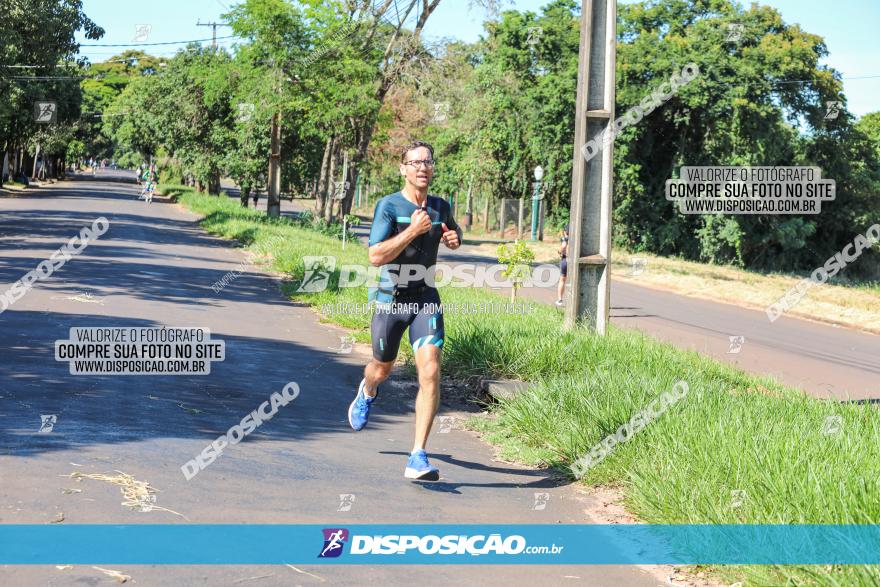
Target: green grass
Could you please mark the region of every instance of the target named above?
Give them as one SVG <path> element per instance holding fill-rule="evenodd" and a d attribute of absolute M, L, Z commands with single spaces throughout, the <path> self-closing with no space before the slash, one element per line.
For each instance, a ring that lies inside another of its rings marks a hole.
<path fill-rule="evenodd" d="M 159 184 L 157 188 L 157 192 L 162 195 L 171 197 L 172 199 L 176 199 L 185 194 L 195 194 L 196 192 L 193 188 L 180 184 Z"/>
<path fill-rule="evenodd" d="M 763 377 L 752 376 L 708 358 L 633 333 L 612 328 L 603 338 L 584 331 L 562 332 L 560 313 L 548 306 L 535 306 L 534 313 L 514 316 L 504 314 L 446 315 L 445 371 L 460 376 L 479 374 L 538 381 L 529 391 L 495 407 L 493 417 L 473 419 L 472 424 L 511 459 L 568 470 L 569 465 L 679 380 L 688 382 L 688 395 L 588 472 L 582 482 L 620 487 L 628 509 L 648 523 L 837 523 L 874 524 L 880 518 L 880 419 L 873 405 L 814 400 Z M 294 291 L 304 273 L 303 256 L 333 255 L 339 264 L 367 262 L 366 250 L 355 243 L 342 250 L 340 240 L 284 220 L 273 221 L 230 200 L 185 192 L 179 201 L 204 216 L 203 226 L 212 233 L 238 240 L 255 252 L 271 243 L 272 269 L 290 275 L 289 296 L 315 305 L 365 302 L 365 287 L 335 289 L 337 274 L 327 291 L 307 295 Z M 745 580 L 748 585 L 880 585 L 878 567 L 749 567 L 724 567 L 714 570 L 729 580 Z M 443 291 L 444 304 L 502 302 L 503 298 L 481 290 L 446 287 Z M 358 340 L 368 341 L 369 315 L 334 315 L 326 319 L 355 330 Z M 824 434 L 828 417 L 840 417 L 840 433 Z M 746 492 L 741 507 L 731 503 L 734 489 Z"/>
<path fill-rule="evenodd" d="M 3 182 L 3 189 L 22 190 L 28 187 L 26 184 L 16 181 L 12 181 L 6 180 L 8 181 Z"/>

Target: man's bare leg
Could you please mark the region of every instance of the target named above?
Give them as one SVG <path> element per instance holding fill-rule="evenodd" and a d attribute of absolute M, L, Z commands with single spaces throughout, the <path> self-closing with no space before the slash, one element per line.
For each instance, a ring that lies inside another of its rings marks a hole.
<path fill-rule="evenodd" d="M 381 362 L 373 358 L 365 367 L 364 378 L 366 380 L 364 393 L 368 397 L 375 397 L 378 385 L 387 379 L 392 369 L 394 362 Z"/>
<path fill-rule="evenodd" d="M 419 390 L 416 400 L 415 409 L 416 413 L 415 424 L 415 434 L 413 451 L 424 450 L 429 436 L 433 421 L 438 409 L 440 396 L 439 388 L 441 348 L 430 344 L 426 344 L 416 352 L 415 357 L 419 380 Z"/>

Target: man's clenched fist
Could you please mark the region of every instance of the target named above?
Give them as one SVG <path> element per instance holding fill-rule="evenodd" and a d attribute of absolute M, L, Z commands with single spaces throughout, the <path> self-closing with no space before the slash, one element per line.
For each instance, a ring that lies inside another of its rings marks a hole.
<path fill-rule="evenodd" d="M 432 225 L 429 214 L 424 209 L 417 209 L 411 217 L 411 229 L 418 235 L 424 234 L 430 230 Z"/>
<path fill-rule="evenodd" d="M 450 230 L 444 222 L 442 225 L 443 233 L 441 241 L 449 248 L 452 249 L 456 249 L 461 245 L 459 237 L 458 232 L 454 230 Z"/>

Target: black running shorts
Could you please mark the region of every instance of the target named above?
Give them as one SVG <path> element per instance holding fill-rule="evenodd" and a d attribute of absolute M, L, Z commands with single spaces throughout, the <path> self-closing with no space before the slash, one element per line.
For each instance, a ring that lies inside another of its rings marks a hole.
<path fill-rule="evenodd" d="M 435 288 L 420 288 L 419 292 L 412 293 L 400 292 L 392 303 L 376 303 L 371 325 L 371 332 L 373 355 L 376 360 L 383 362 L 390 362 L 396 359 L 404 331 L 409 327 L 409 340 L 414 352 L 426 345 L 443 346 L 445 336 L 442 310 L 439 294 Z"/>

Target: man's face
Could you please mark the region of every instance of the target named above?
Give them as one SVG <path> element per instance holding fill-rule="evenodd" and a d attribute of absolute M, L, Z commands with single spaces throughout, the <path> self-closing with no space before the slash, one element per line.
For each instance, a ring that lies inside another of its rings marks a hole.
<path fill-rule="evenodd" d="M 403 163 L 400 166 L 400 172 L 405 178 L 407 184 L 410 184 L 417 188 L 423 189 L 429 186 L 433 176 L 434 168 L 423 165 L 417 165 L 406 164 L 406 162 L 430 160 L 432 157 L 430 151 L 424 147 L 418 147 L 418 148 L 408 151 Z"/>

